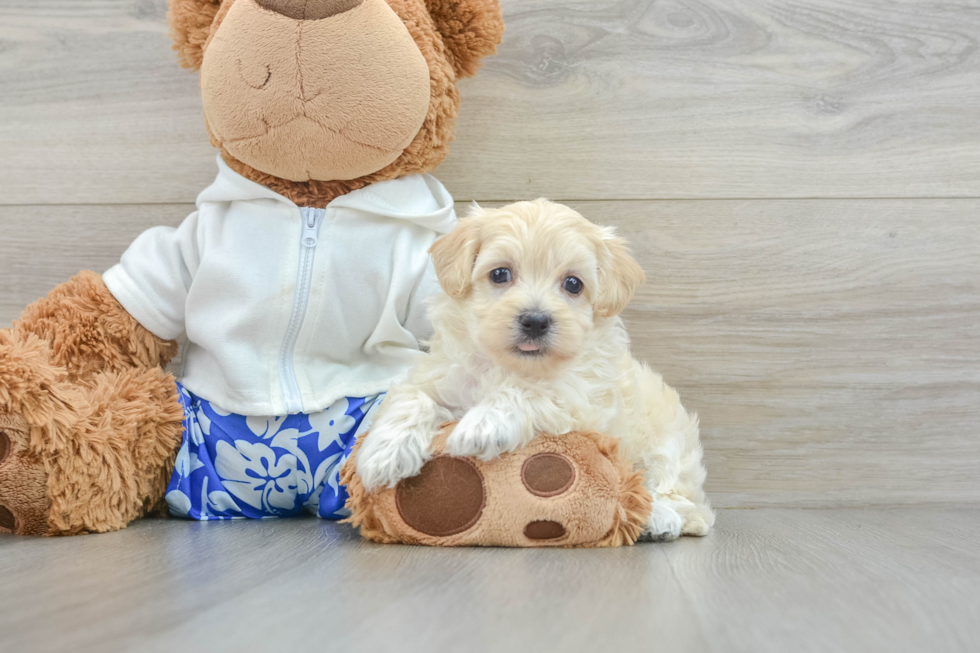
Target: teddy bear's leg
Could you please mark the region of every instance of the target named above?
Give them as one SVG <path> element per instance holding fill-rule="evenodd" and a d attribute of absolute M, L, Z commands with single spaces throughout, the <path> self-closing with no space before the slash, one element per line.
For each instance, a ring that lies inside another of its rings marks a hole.
<path fill-rule="evenodd" d="M 28 308 L 11 329 L 0 330 L 0 529 L 22 534 L 66 534 L 119 529 L 160 502 L 182 433 L 182 414 L 173 378 L 161 369 L 177 347 L 143 330 L 110 295 L 98 275 L 83 272 Z"/>
<path fill-rule="evenodd" d="M 368 492 L 357 473 L 357 460 L 362 444 L 374 435 L 365 434 L 344 466 L 341 479 L 349 493 L 350 522 L 368 539 L 386 543 L 399 542 L 440 546 L 577 546 L 600 547 L 630 545 L 640 536 L 650 514 L 651 496 L 644 486 L 642 472 L 633 471 L 618 451 L 618 440 L 596 433 L 540 434 L 527 445 L 490 461 L 446 455 L 446 441 L 456 424 L 446 424 L 433 442 L 433 456 L 416 476 L 401 481 L 394 487 Z"/>
<path fill-rule="evenodd" d="M 47 490 L 47 477 L 40 448 L 35 446 L 50 439 L 53 432 L 69 432 L 76 422 L 76 406 L 81 397 L 67 382 L 64 370 L 50 363 L 48 344 L 33 334 L 21 339 L 12 330 L 2 330 L 0 334 L 0 529 L 21 534 L 44 534 L 48 532 L 48 518 L 51 504 Z"/>
<path fill-rule="evenodd" d="M 105 373 L 94 377 L 84 391 L 84 404 L 73 432 L 61 442 L 48 446 L 63 448 L 54 455 L 43 456 L 48 479 L 48 492 L 52 503 L 49 521 L 52 534 L 72 534 L 80 532 L 105 532 L 123 528 L 129 522 L 148 513 L 163 509 L 165 493 L 183 435 L 183 409 L 180 403 L 175 379 L 160 368 Z"/>
<path fill-rule="evenodd" d="M 8 389 L 0 398 L 0 528 L 17 534 L 48 535 L 118 530 L 130 521 L 160 506 L 182 435 L 182 411 L 173 377 L 158 369 L 109 372 L 92 377 L 85 385 L 67 382 L 57 368 L 41 364 L 31 371 L 10 369 L 33 353 L 29 348 L 13 352 L 0 333 L 0 383 Z M 20 372 L 12 380 L 9 371 Z"/>
<path fill-rule="evenodd" d="M 33 334 L 48 344 L 50 364 L 64 368 L 70 380 L 81 379 L 92 374 L 111 370 L 164 368 L 177 353 L 177 342 L 160 339 L 142 327 L 118 302 L 109 291 L 99 274 L 85 270 L 68 281 L 59 285 L 42 298 L 27 307 L 13 326 L 14 335 L 21 341 Z"/>

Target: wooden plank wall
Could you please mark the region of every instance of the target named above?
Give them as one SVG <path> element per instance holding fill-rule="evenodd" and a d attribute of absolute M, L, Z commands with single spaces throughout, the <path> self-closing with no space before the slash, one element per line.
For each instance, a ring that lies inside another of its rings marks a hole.
<path fill-rule="evenodd" d="M 504 43 L 477 78 L 462 83 L 464 104 L 453 152 L 437 173 L 459 201 L 498 202 L 544 196 L 567 202 L 597 222 L 618 225 L 630 238 L 651 279 L 626 314 L 636 353 L 658 367 L 701 415 L 711 494 L 718 506 L 823 506 L 974 502 L 980 499 L 980 63 L 980 2 L 803 1 L 503 0 L 509 28 Z M 196 77 L 177 67 L 166 36 L 164 0 L 0 0 L 0 324 L 8 324 L 27 303 L 80 268 L 106 269 L 140 231 L 155 224 L 177 224 L 215 172 L 201 117 Z"/>

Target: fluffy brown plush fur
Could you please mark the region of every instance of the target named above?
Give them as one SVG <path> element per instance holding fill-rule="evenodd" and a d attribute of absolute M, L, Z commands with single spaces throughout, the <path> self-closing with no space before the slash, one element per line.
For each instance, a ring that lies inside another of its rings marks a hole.
<path fill-rule="evenodd" d="M 341 479 L 348 489 L 349 522 L 359 528 L 362 536 L 376 542 L 417 544 L 438 546 L 602 547 L 630 546 L 637 540 L 651 512 L 652 497 L 643 485 L 643 474 L 630 469 L 619 452 L 617 440 L 597 433 L 583 432 L 557 436 L 541 435 L 525 447 L 487 462 L 467 457 L 482 482 L 482 506 L 467 527 L 449 534 L 436 534 L 413 527 L 402 500 L 413 493 L 424 492 L 418 483 L 439 483 L 441 495 L 465 494 L 469 488 L 459 485 L 459 476 L 438 471 L 424 468 L 419 477 L 401 482 L 398 487 L 367 493 L 356 471 L 356 457 L 363 442 L 370 438 L 370 432 L 360 438 L 343 470 Z M 567 487 L 548 496 L 535 495 L 527 486 L 523 472 L 528 461 L 542 455 L 563 458 L 574 471 Z M 426 507 L 426 520 L 432 522 L 452 520 L 458 505 L 433 503 Z M 547 523 L 560 534 L 542 539 L 528 536 L 530 524 Z M 445 426 L 433 444 L 434 460 L 439 459 L 454 424 Z M 475 501 L 467 508 L 476 513 Z M 456 522 L 468 521 L 465 515 Z"/>
<path fill-rule="evenodd" d="M 180 440 L 182 414 L 173 377 L 161 369 L 176 352 L 176 343 L 161 340 L 141 327 L 113 298 L 98 275 L 86 272 L 55 288 L 48 296 L 28 307 L 12 329 L 0 332 L 0 469 L 0 527 L 21 534 L 49 535 L 116 530 L 155 507 L 161 501 Z"/>
<path fill-rule="evenodd" d="M 474 76 L 479 68 L 481 59 L 494 53 L 504 31 L 504 24 L 497 2 L 493 0 L 424 0 L 431 16 L 451 58 L 457 78 Z"/>
<path fill-rule="evenodd" d="M 214 20 L 222 4 L 229 6 L 233 0 L 222 3 L 221 0 L 171 0 L 168 9 L 168 19 L 171 37 L 173 41 L 173 49 L 177 52 L 180 65 L 191 70 L 198 70 L 202 63 L 205 45 L 212 35 L 212 27 L 216 28 L 219 23 Z"/>
<path fill-rule="evenodd" d="M 161 503 L 181 440 L 183 412 L 178 400 L 175 378 L 159 369 L 100 373 L 84 386 L 81 401 L 75 407 L 75 424 L 72 430 L 49 432 L 41 444 L 52 508 L 49 519 L 50 534 L 71 534 L 88 531 L 101 532 L 124 528 L 128 522 L 151 511 Z"/>
<path fill-rule="evenodd" d="M 14 325 L 14 330 L 21 338 L 33 333 L 48 343 L 52 364 L 63 367 L 71 380 L 85 377 L 100 371 L 165 367 L 176 354 L 178 347 L 176 342 L 161 340 L 145 329 L 123 309 L 107 289 L 100 275 L 90 271 L 84 271 L 52 290 L 47 296 L 28 306 Z"/>

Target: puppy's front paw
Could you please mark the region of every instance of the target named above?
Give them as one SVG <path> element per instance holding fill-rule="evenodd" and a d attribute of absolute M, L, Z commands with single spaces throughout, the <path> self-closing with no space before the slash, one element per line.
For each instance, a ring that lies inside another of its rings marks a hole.
<path fill-rule="evenodd" d="M 380 427 L 369 433 L 357 456 L 357 471 L 365 488 L 369 492 L 381 487 L 392 487 L 402 479 L 417 475 L 430 454 L 421 444 L 425 440 L 424 436 Z"/>
<path fill-rule="evenodd" d="M 467 412 L 459 422 L 446 442 L 446 450 L 453 456 L 474 456 L 486 461 L 517 448 L 521 443 L 521 423 L 515 415 L 493 407 L 478 405 Z"/>
<path fill-rule="evenodd" d="M 679 514 L 671 507 L 660 501 L 654 500 L 652 511 L 645 530 L 639 537 L 637 541 L 653 541 L 658 542 L 671 541 L 680 537 L 683 525 L 683 521 Z"/>

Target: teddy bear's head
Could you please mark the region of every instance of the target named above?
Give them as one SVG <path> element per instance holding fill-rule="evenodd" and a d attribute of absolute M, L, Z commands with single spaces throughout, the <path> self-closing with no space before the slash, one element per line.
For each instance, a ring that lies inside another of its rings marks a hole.
<path fill-rule="evenodd" d="M 493 52 L 504 30 L 498 0 L 170 0 L 169 23 L 182 66 L 199 71 L 205 118 L 212 142 L 234 170 L 302 204 L 318 204 L 373 182 L 431 170 L 447 155 L 459 103 L 456 80 L 475 74 L 481 58 Z"/>

